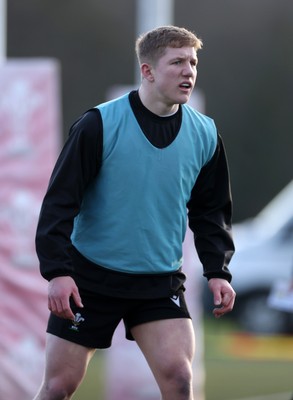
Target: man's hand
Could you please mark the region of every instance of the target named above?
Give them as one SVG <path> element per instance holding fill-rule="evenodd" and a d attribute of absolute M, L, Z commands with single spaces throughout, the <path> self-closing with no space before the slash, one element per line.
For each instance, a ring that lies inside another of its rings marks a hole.
<path fill-rule="evenodd" d="M 224 279 L 216 278 L 211 278 L 208 283 L 209 288 L 213 294 L 214 300 L 214 305 L 217 307 L 213 311 L 213 313 L 216 318 L 220 318 L 222 316 L 226 313 L 232 311 L 234 305 L 236 294 L 229 282 Z"/>
<path fill-rule="evenodd" d="M 79 293 L 78 289 L 73 279 L 69 276 L 63 276 L 61 277 L 57 277 L 53 279 L 49 282 L 48 293 L 48 307 L 51 312 L 57 316 L 62 318 L 74 320 L 74 315 L 70 307 L 69 300 L 71 296 L 78 307 L 82 308 L 83 306 Z"/>

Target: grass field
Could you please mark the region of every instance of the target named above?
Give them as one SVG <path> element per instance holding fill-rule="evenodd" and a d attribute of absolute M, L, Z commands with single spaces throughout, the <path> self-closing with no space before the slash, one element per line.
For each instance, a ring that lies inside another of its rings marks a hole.
<path fill-rule="evenodd" d="M 290 400 L 293 392 L 293 337 L 257 337 L 240 332 L 228 323 L 221 321 L 220 330 L 218 321 L 209 320 L 205 324 L 205 358 L 206 380 L 206 400 Z M 105 352 L 95 354 L 85 379 L 74 398 L 76 400 L 105 400 L 103 393 L 103 384 L 104 378 L 103 359 Z"/>
<path fill-rule="evenodd" d="M 291 400 L 289 393 L 293 393 L 293 337 L 259 336 L 255 336 L 238 331 L 236 327 L 221 323 L 222 329 L 217 332 L 215 322 L 210 320 L 205 325 L 205 350 L 206 380 L 206 400 L 236 400 L 244 398 L 251 398 L 259 396 L 270 395 L 269 399 L 277 400 L 281 400 L 284 392 L 286 400 Z"/>

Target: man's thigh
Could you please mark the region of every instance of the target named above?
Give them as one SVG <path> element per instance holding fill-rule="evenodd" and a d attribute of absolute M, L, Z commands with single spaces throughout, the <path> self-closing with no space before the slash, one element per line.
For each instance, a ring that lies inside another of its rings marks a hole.
<path fill-rule="evenodd" d="M 191 364 L 194 356 L 195 346 L 195 341 L 193 327 L 189 311 L 185 300 L 184 291 L 180 290 L 177 294 L 171 297 L 142 301 L 124 320 L 127 334 L 127 338 L 135 340 L 143 353 L 158 382 L 160 382 L 162 376 L 168 375 L 170 371 L 174 371 L 180 369 L 191 372 Z"/>
<path fill-rule="evenodd" d="M 135 326 L 131 331 L 133 336 L 144 355 L 155 376 L 159 376 L 165 369 L 172 365 L 189 364 L 191 365 L 194 355 L 195 349 L 195 339 L 193 327 L 191 319 L 187 318 L 178 318 L 176 319 L 169 319 L 150 322 Z"/>
<path fill-rule="evenodd" d="M 183 290 L 180 290 L 177 295 L 168 298 L 162 298 L 147 300 L 142 300 L 136 303 L 132 310 L 124 317 L 124 322 L 126 329 L 126 337 L 130 340 L 134 340 L 133 336 L 131 332 L 133 327 L 149 322 L 173 319 L 179 319 L 183 318 L 191 319 L 186 302 Z"/>
<path fill-rule="evenodd" d="M 62 379 L 65 385 L 75 381 L 75 384 L 81 381 L 86 371 L 89 362 L 95 351 L 95 349 L 89 348 L 69 341 L 48 333 L 46 339 L 46 357 L 45 380 L 48 381 L 55 378 Z"/>

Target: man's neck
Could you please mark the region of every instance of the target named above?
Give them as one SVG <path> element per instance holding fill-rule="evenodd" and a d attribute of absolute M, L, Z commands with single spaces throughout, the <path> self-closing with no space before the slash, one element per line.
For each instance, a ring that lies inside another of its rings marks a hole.
<path fill-rule="evenodd" d="M 138 91 L 139 96 L 142 103 L 145 107 L 153 113 L 159 116 L 168 116 L 174 114 L 178 111 L 179 106 L 178 104 L 174 104 L 169 106 L 158 100 L 148 93 L 143 86 L 141 86 Z"/>

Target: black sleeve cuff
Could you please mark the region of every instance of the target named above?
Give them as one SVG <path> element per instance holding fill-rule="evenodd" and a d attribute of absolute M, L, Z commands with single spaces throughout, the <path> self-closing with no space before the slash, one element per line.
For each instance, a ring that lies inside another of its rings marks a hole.
<path fill-rule="evenodd" d="M 232 280 L 232 276 L 230 272 L 231 271 L 224 271 L 218 272 L 220 271 L 216 271 L 212 272 L 207 272 L 202 275 L 207 278 L 208 281 L 213 278 L 218 278 L 227 280 L 230 283 Z"/>

